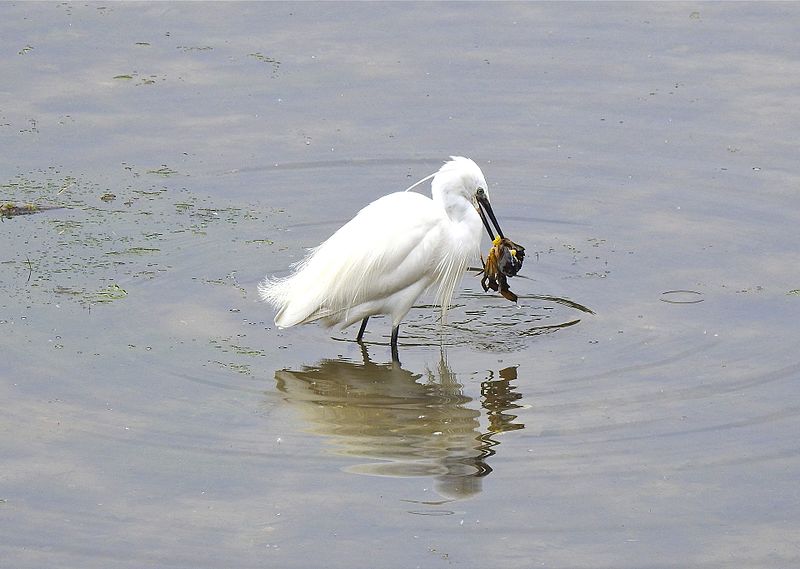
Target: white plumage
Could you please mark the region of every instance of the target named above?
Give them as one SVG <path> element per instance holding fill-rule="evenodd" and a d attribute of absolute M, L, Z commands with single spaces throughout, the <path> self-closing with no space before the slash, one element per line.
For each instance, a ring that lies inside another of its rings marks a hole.
<path fill-rule="evenodd" d="M 309 251 L 306 257 L 294 265 L 291 275 L 281 278 L 267 277 L 259 286 L 260 297 L 277 309 L 275 324 L 282 328 L 318 320 L 327 326 L 339 325 L 343 328 L 363 320 L 358 340 L 363 333 L 367 317 L 384 313 L 392 318 L 392 345 L 395 358 L 398 326 L 417 298 L 429 288 L 435 291 L 444 316 L 450 304 L 453 293 L 469 262 L 479 256 L 482 218 L 478 205 L 488 207 L 492 218 L 486 182 L 480 168 L 469 158 L 453 157 L 434 175 L 431 185 L 432 199 L 410 191 L 389 194 L 369 204 L 321 245 Z"/>

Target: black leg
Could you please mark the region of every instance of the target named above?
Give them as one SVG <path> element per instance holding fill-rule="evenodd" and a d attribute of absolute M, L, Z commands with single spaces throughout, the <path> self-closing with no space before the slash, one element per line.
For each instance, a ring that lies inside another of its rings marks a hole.
<path fill-rule="evenodd" d="M 359 331 L 356 338 L 357 341 L 360 342 L 362 341 L 363 335 L 365 331 L 369 317 L 365 317 L 362 321 Z"/>
<path fill-rule="evenodd" d="M 398 343 L 399 324 L 392 328 L 391 340 L 391 344 L 392 361 L 399 364 Z"/>
<path fill-rule="evenodd" d="M 362 342 L 359 342 L 363 363 L 364 366 L 371 365 L 371 363 L 367 349 L 367 345 Z"/>

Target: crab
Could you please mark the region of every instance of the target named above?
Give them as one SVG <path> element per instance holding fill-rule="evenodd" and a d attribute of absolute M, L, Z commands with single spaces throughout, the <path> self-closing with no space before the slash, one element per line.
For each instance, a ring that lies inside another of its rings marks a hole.
<path fill-rule="evenodd" d="M 518 296 L 509 289 L 507 279 L 517 274 L 522 266 L 525 254 L 524 247 L 515 243 L 509 239 L 499 236 L 494 239 L 485 261 L 481 258 L 483 265 L 481 284 L 485 292 L 491 290 L 500 292 L 503 297 L 513 302 L 517 302 Z"/>

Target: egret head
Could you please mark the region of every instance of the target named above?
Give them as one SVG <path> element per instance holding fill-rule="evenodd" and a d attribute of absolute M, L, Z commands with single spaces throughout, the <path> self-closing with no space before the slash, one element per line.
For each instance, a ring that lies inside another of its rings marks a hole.
<path fill-rule="evenodd" d="M 475 162 L 467 158 L 454 156 L 441 168 L 440 173 L 453 171 L 453 177 L 458 179 L 452 185 L 461 188 L 462 194 L 476 209 L 491 240 L 495 239 L 494 231 L 488 220 L 493 223 L 499 237 L 504 237 L 493 211 L 489 198 L 488 186 L 482 172 Z"/>
<path fill-rule="evenodd" d="M 428 179 L 433 178 L 432 187 L 432 194 L 434 199 L 442 203 L 448 211 L 461 209 L 461 204 L 470 204 L 474 207 L 483 223 L 491 239 L 495 238 L 494 232 L 487 219 L 491 219 L 500 237 L 503 235 L 492 209 L 489 199 L 488 185 L 482 172 L 476 163 L 468 158 L 457 156 L 451 156 L 451 160 L 447 162 L 435 173 L 425 177 L 405 190 L 410 191 Z"/>
<path fill-rule="evenodd" d="M 467 157 L 451 156 L 451 160 L 445 163 L 434 176 L 434 191 L 450 194 L 459 195 L 477 207 L 477 190 L 481 189 L 487 193 L 487 185 L 483 173 L 475 162 Z"/>

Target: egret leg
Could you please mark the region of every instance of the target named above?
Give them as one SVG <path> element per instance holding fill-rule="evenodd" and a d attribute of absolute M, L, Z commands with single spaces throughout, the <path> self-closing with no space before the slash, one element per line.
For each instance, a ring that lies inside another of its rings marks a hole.
<path fill-rule="evenodd" d="M 391 350 L 392 358 L 393 362 L 399 363 L 398 342 L 399 325 L 392 327 L 391 340 L 390 344 L 391 346 Z"/>
<path fill-rule="evenodd" d="M 366 328 L 369 317 L 368 316 L 363 319 L 358 333 L 356 339 L 359 342 L 361 342 Z"/>
<path fill-rule="evenodd" d="M 362 357 L 363 365 L 366 366 L 371 363 L 371 361 L 367 350 L 367 346 L 362 342 L 359 342 Z"/>

